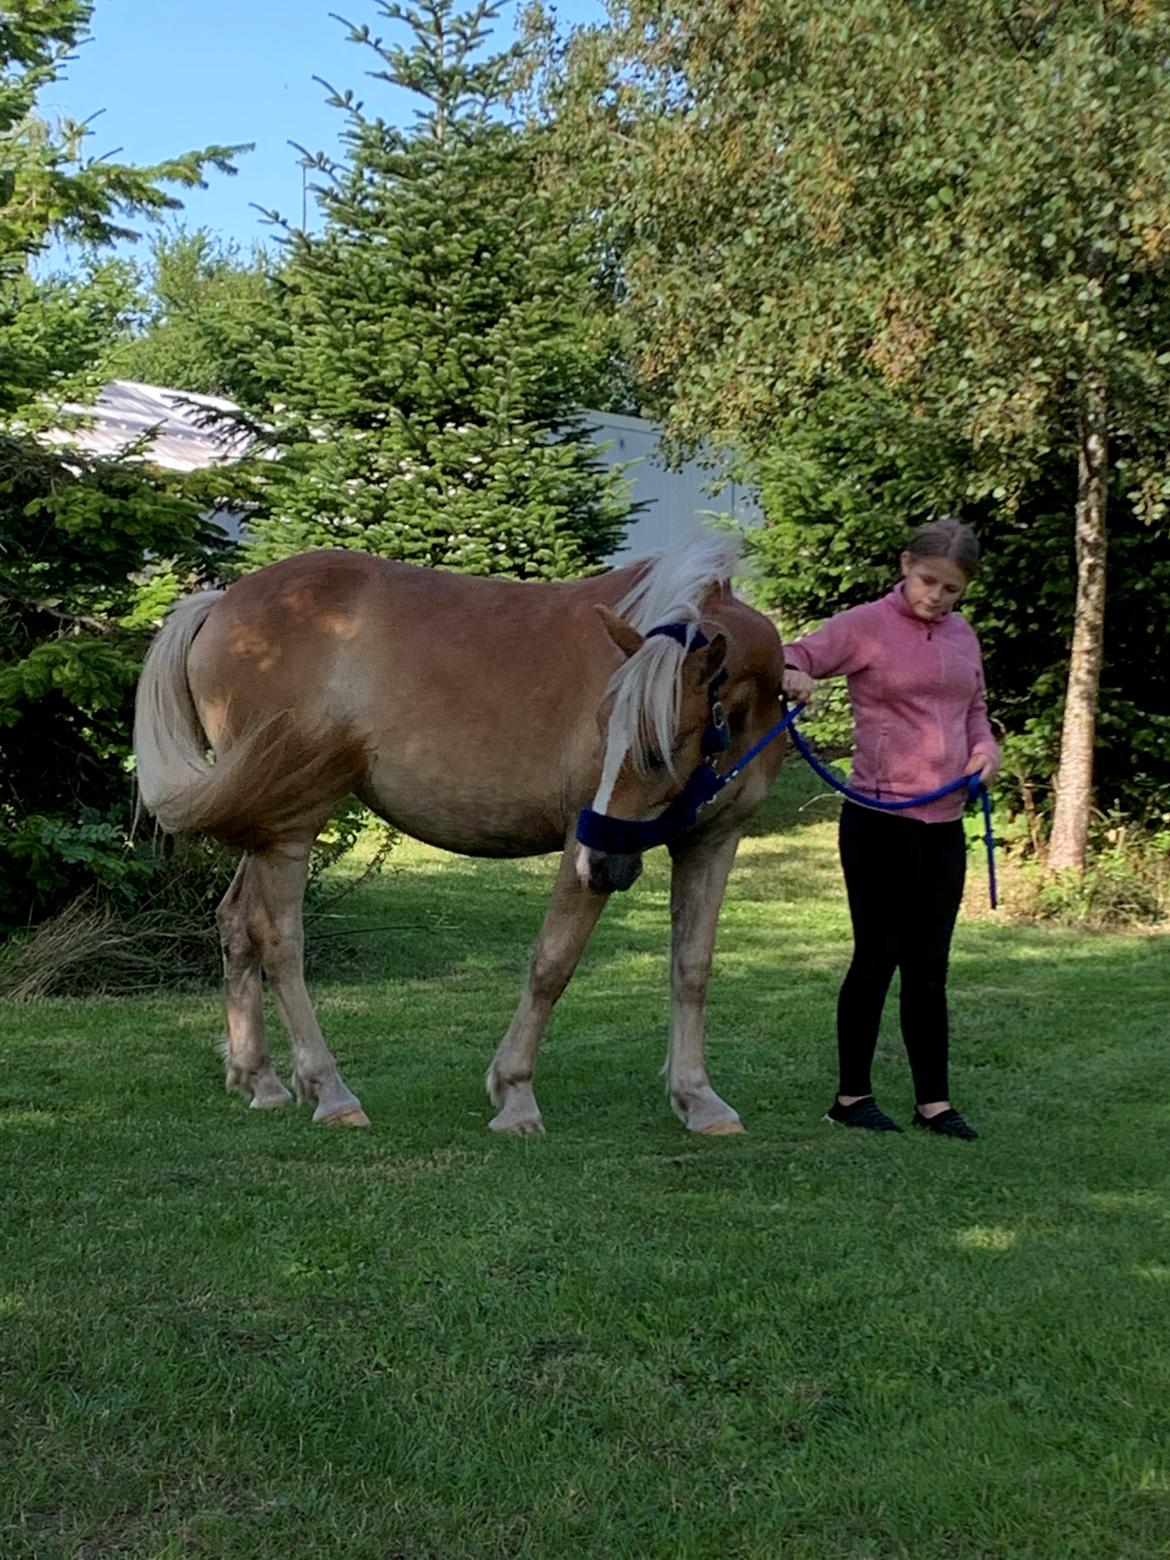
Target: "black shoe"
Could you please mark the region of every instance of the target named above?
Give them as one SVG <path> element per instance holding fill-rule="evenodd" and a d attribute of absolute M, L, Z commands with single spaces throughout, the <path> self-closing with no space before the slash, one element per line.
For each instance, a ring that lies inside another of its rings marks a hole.
<path fill-rule="evenodd" d="M 881 1132 L 899 1132 L 903 1130 L 877 1106 L 873 1096 L 867 1096 L 847 1106 L 835 1100 L 824 1119 L 846 1126 Z"/>
<path fill-rule="evenodd" d="M 962 1117 L 957 1110 L 950 1108 L 930 1118 L 923 1117 L 916 1107 L 911 1125 L 940 1135 L 965 1140 L 976 1140 L 979 1135 Z"/>

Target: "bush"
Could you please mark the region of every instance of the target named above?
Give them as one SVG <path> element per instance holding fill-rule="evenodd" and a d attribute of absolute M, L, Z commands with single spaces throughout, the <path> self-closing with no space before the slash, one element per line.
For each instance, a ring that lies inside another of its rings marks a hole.
<path fill-rule="evenodd" d="M 130 994 L 165 985 L 202 984 L 214 978 L 218 963 L 214 910 L 235 872 L 234 853 L 200 840 L 167 841 L 128 847 L 123 836 L 116 851 L 111 845 L 107 861 L 120 861 L 123 871 L 95 874 L 97 881 L 27 933 L 13 937 L 0 954 L 0 993 L 18 1002 L 62 995 Z"/>
<path fill-rule="evenodd" d="M 33 818 L 28 831 L 29 850 L 46 850 L 49 862 L 75 856 L 93 881 L 58 912 L 0 949 L 0 994 L 21 1002 L 51 996 L 125 995 L 155 988 L 212 984 L 220 968 L 215 912 L 237 868 L 237 853 L 205 839 L 155 837 L 128 844 L 124 831 L 104 823 L 92 825 L 93 833 L 66 840 L 56 824 L 44 832 Z M 309 925 L 382 867 L 399 835 L 352 800 L 333 819 L 314 847 L 306 896 L 306 921 Z M 346 953 L 332 942 L 329 957 L 332 966 Z M 360 843 L 361 859 L 342 867 Z"/>
<path fill-rule="evenodd" d="M 1108 929 L 1156 924 L 1170 920 L 1170 812 L 1139 823 L 1116 811 L 1095 818 L 1090 841 L 1089 862 L 1084 872 L 1067 871 L 1057 874 L 1048 871 L 1041 858 L 1024 863 L 1019 874 L 1021 889 L 1015 911 L 1026 918 L 1088 928 Z"/>
<path fill-rule="evenodd" d="M 139 856 L 127 850 L 125 825 L 112 816 L 90 809 L 75 819 L 36 811 L 13 821 L 0 847 L 0 926 L 38 918 L 37 910 L 54 909 L 74 899 L 87 885 L 115 898 L 150 871 L 148 864 Z"/>

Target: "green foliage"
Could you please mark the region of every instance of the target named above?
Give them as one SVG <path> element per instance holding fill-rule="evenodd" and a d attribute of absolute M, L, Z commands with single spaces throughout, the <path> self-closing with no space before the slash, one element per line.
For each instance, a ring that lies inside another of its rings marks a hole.
<path fill-rule="evenodd" d="M 377 76 L 416 92 L 423 103 L 410 130 L 401 131 L 368 114 L 349 92 L 334 94 L 333 103 L 347 118 L 345 161 L 315 160 L 324 232 L 287 231 L 267 349 L 257 354 L 257 373 L 272 387 L 265 409 L 281 458 L 261 468 L 260 508 L 250 523 L 249 561 L 261 562 L 312 546 L 354 546 L 421 564 L 530 577 L 564 577 L 596 565 L 619 542 L 626 505 L 579 425 L 579 410 L 597 399 L 607 366 L 590 337 L 591 279 L 584 242 L 565 227 L 540 182 L 541 140 L 501 119 L 514 58 L 482 53 L 495 4 L 458 14 L 452 0 L 435 0 L 412 12 L 381 0 L 381 16 L 411 29 L 407 43 L 385 43 L 364 27 L 351 28 L 351 39 L 374 52 Z"/>
<path fill-rule="evenodd" d="M 1016 913 L 1036 920 L 1099 929 L 1163 925 L 1170 919 L 1170 812 L 1141 819 L 1117 810 L 1094 818 L 1090 857 L 1084 872 L 1049 872 L 1033 859 L 1025 864 L 1022 874 L 1022 891 L 1015 896 Z"/>
<path fill-rule="evenodd" d="M 267 388 L 253 367 L 257 343 L 265 329 L 271 286 L 266 256 L 260 249 L 245 257 L 236 245 L 223 243 L 207 231 L 178 229 L 155 238 L 148 274 L 138 278 L 139 294 L 133 327 L 116 341 L 101 360 L 105 379 L 129 378 L 185 391 L 254 404 L 264 399 Z"/>
<path fill-rule="evenodd" d="M 127 874 L 124 824 L 111 818 L 74 821 L 32 813 L 16 819 L 6 837 L 4 849 L 5 876 L 0 881 L 0 919 L 11 919 L 28 909 L 28 892 L 21 878 L 35 886 L 46 904 L 62 901 L 88 881 L 108 886 L 121 883 Z"/>
<path fill-rule="evenodd" d="M 551 46 L 537 96 L 554 119 L 562 178 L 594 218 L 600 252 L 620 256 L 625 333 L 644 393 L 682 449 L 715 439 L 761 482 L 769 525 L 756 546 L 771 600 L 797 628 L 880 588 L 908 526 L 942 510 L 960 510 L 982 525 L 989 565 L 969 604 L 988 651 L 993 692 L 1025 784 L 1047 787 L 1055 764 L 1067 684 L 1092 721 L 1100 679 L 1101 801 L 1137 805 L 1165 780 L 1170 698 L 1150 628 L 1165 616 L 1170 432 L 1170 9 L 1164 4 L 1005 6 L 989 1 L 777 0 L 765 7 L 634 0 L 611 8 L 609 24 L 576 33 L 562 55 Z M 1102 659 L 1098 626 L 1074 592 L 1078 563 L 1073 522 L 1086 426 L 1100 413 L 1112 471 L 1110 607 Z M 1085 630 L 1083 658 L 1069 684 L 1072 630 Z"/>
<path fill-rule="evenodd" d="M 40 277 L 24 271 L 4 281 L 0 256 L 0 411 L 19 418 L 24 428 L 58 426 L 60 404 L 70 401 L 89 401 L 105 379 L 99 364 L 109 342 L 129 327 L 137 300 L 135 270 L 124 261 L 103 259 L 91 253 L 76 274 Z"/>
<path fill-rule="evenodd" d="M 221 962 L 215 914 L 239 863 L 236 852 L 201 837 L 168 838 L 142 827 L 129 839 L 123 810 L 106 817 L 90 816 L 75 821 L 32 815 L 19 819 L 6 843 L 4 861 L 15 873 L 15 884 L 0 872 L 0 924 L 29 905 L 26 883 L 35 884 L 39 898 L 29 915 L 37 924 L 17 931 L 0 950 L 0 996 L 30 1001 L 53 995 L 121 995 L 183 984 L 204 988 L 219 981 Z M 346 928 L 325 925 L 342 917 L 337 907 L 382 870 L 400 836 L 351 799 L 325 827 L 311 854 L 305 904 L 311 970 L 321 965 L 332 971 L 356 957 Z"/>
<path fill-rule="evenodd" d="M 577 36 L 553 92 L 565 148 L 625 260 L 626 310 L 643 369 L 678 434 L 700 440 L 713 431 L 751 454 L 768 450 L 777 422 L 862 366 L 933 420 L 960 431 L 979 457 L 971 480 L 986 490 L 1027 477 L 1061 425 L 1070 448 L 1069 413 L 1089 364 L 1106 371 L 1118 406 L 1143 407 L 1165 426 L 1165 295 L 1160 285 L 1170 224 L 1170 86 L 1165 71 L 1170 15 L 1163 4 L 1108 7 L 1072 0 L 1048 14 L 977 0 L 938 4 L 777 0 L 765 9 L 675 1 L 617 6 L 611 26 Z"/>
<path fill-rule="evenodd" d="M 208 165 L 230 172 L 233 148 L 215 147 L 144 169 L 86 156 L 84 125 L 51 125 L 35 111 L 39 92 L 52 85 L 84 35 L 92 7 L 86 0 L 38 0 L 0 18 L 0 573 L 0 929 L 43 915 L 87 884 L 118 885 L 134 873 L 125 855 L 131 788 L 125 771 L 132 693 L 149 617 L 184 584 L 212 568 L 222 537 L 201 519 L 201 493 L 129 459 L 109 461 L 45 443 L 36 436 L 63 423 L 62 404 L 100 384 L 102 358 L 134 313 L 137 284 L 131 267 L 101 258 L 101 247 L 127 232 L 126 220 L 176 210 L 180 201 L 161 186 L 199 184 Z M 30 263 L 55 240 L 88 245 L 89 259 L 79 277 L 35 277 Z"/>
<path fill-rule="evenodd" d="M 132 805 L 132 786 L 126 768 L 134 686 L 153 617 L 189 582 L 211 567 L 223 541 L 176 479 L 149 478 L 135 466 L 47 448 L 24 438 L 0 440 L 9 457 L 0 469 L 0 927 L 44 914 L 91 882 L 110 883 L 117 877 Z"/>
<path fill-rule="evenodd" d="M 344 802 L 319 835 L 311 855 L 306 893 L 306 917 L 310 922 L 326 903 L 332 904 L 352 891 L 362 881 L 378 872 L 401 837 L 392 826 L 379 819 L 353 796 Z M 361 844 L 367 860 L 356 875 L 342 878 L 335 869 Z"/>
<path fill-rule="evenodd" d="M 963 450 L 941 437 L 937 427 L 916 416 L 878 383 L 845 383 L 823 392 L 810 412 L 792 412 L 778 423 L 772 445 L 753 463 L 768 524 L 746 538 L 760 576 L 757 592 L 764 604 L 782 613 L 784 631 L 789 638 L 834 612 L 867 600 L 889 588 L 897 574 L 897 559 L 910 526 L 943 507 L 963 464 Z"/>
<path fill-rule="evenodd" d="M 791 415 L 778 427 L 775 448 L 760 459 L 761 493 L 769 524 L 748 538 L 759 572 L 755 593 L 776 614 L 783 635 L 792 640 L 836 611 L 881 594 L 897 580 L 897 556 L 910 529 L 949 507 L 963 480 L 966 454 L 961 443 L 939 437 L 938 425 L 903 412 L 896 398 L 871 383 L 840 386 L 821 395 L 812 415 Z M 1036 844 L 1046 838 L 1061 734 L 1061 707 L 1074 609 L 1069 534 L 1061 460 L 1052 452 L 1012 505 L 989 498 L 966 508 L 984 543 L 984 563 L 961 608 L 981 637 L 995 723 L 1000 730 L 1005 760 L 998 791 L 1004 806 L 1036 808 L 1042 825 Z M 1131 609 L 1115 612 L 1106 644 L 1096 758 L 1099 806 L 1122 806 L 1134 817 L 1145 816 L 1170 780 L 1170 671 L 1161 649 L 1164 603 L 1170 602 L 1170 546 L 1164 533 L 1146 523 L 1131 500 L 1119 495 L 1112 509 L 1110 596 Z M 816 729 L 840 739 L 846 729 L 838 719 L 829 723 L 823 701 Z"/>
<path fill-rule="evenodd" d="M 119 238 L 135 236 L 126 219 L 157 217 L 180 208 L 181 200 L 162 186 L 200 187 L 208 165 L 224 173 L 234 173 L 232 158 L 245 147 L 215 146 L 143 169 L 87 155 L 88 125 L 68 120 L 54 126 L 37 113 L 38 95 L 57 80 L 84 38 L 93 9 L 92 0 L 39 0 L 0 17 L 0 145 L 4 146 L 0 175 L 0 413 L 7 413 L 58 379 L 63 366 L 52 345 L 60 342 L 68 358 L 78 350 L 54 315 L 69 314 L 76 306 L 67 289 L 41 289 L 29 282 L 28 263 L 54 240 L 76 243 L 97 251 Z M 42 335 L 37 322 L 47 311 L 48 332 Z"/>

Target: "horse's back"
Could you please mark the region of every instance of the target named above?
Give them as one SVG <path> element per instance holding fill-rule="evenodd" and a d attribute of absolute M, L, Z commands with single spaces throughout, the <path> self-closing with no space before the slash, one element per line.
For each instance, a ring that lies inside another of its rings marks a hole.
<path fill-rule="evenodd" d="M 275 719 L 288 727 L 290 755 L 305 765 L 309 754 L 342 790 L 320 803 L 324 812 L 350 788 L 403 831 L 446 848 L 469 853 L 523 855 L 556 848 L 598 783 L 601 753 L 598 713 L 608 681 L 621 659 L 594 608 L 618 603 L 637 578 L 641 564 L 570 582 L 521 582 L 421 568 L 347 550 L 303 554 L 262 568 L 233 585 L 210 611 L 188 655 L 188 682 L 204 729 L 218 753 Z M 773 626 L 721 584 L 705 604 L 730 637 L 729 668 L 760 682 L 752 703 L 761 710 L 779 682 L 783 655 Z M 339 754 L 335 768 L 322 763 L 330 748 Z"/>
<path fill-rule="evenodd" d="M 352 785 L 375 809 L 407 832 L 460 851 L 521 854 L 555 848 L 588 791 L 597 748 L 596 709 L 617 657 L 593 608 L 597 601 L 616 600 L 628 583 L 629 569 L 573 582 L 527 582 L 457 575 L 342 550 L 304 554 L 263 568 L 235 583 L 214 607 L 192 648 L 187 670 L 193 696 L 213 746 L 220 748 L 279 713 L 294 721 L 304 743 L 343 742 L 365 754 Z"/>
<path fill-rule="evenodd" d="M 379 559 L 357 551 L 337 550 L 303 554 L 262 568 L 235 583 L 216 605 L 193 648 L 188 668 L 193 691 L 212 717 L 226 698 L 232 724 L 281 708 L 324 702 L 351 719 L 369 695 L 382 699 L 391 690 L 398 701 L 451 699 L 481 702 L 498 688 L 501 696 L 523 689 L 530 698 L 558 679 L 579 684 L 593 659 L 603 680 L 613 667 L 613 652 L 590 605 L 617 592 L 599 587 L 599 579 L 552 584 L 466 576 Z"/>

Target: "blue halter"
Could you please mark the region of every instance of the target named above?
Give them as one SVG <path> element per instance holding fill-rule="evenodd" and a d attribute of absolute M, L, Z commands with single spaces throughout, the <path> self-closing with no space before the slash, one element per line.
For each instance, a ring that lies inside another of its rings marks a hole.
<path fill-rule="evenodd" d="M 894 812 L 920 806 L 965 788 L 968 802 L 979 800 L 984 817 L 991 909 L 998 906 L 991 799 L 986 785 L 975 775 L 964 775 L 931 792 L 901 801 L 882 801 L 855 790 L 822 765 L 794 724 L 806 706 L 796 703 L 724 774 L 713 768 L 714 753 L 727 749 L 730 739 L 723 710 L 714 693 L 728 675 L 723 668 L 709 686 L 712 715 L 703 739 L 704 760 L 689 776 L 683 788 L 658 817 L 651 820 L 618 819 L 586 807 L 579 814 L 575 838 L 586 847 L 609 854 L 638 854 L 671 840 L 694 825 L 701 810 L 709 805 L 773 740 L 787 730 L 798 752 L 820 777 L 848 799 L 875 810 Z M 667 635 L 686 647 L 687 624 L 665 624 L 651 630 L 646 636 Z M 693 649 L 709 642 L 698 629 L 690 643 Z M 716 746 L 708 748 L 708 738 L 715 734 Z"/>
<path fill-rule="evenodd" d="M 702 737 L 701 749 L 704 759 L 689 776 L 683 788 L 660 815 L 650 820 L 619 819 L 585 806 L 579 814 L 575 838 L 589 848 L 613 855 L 635 855 L 667 842 L 693 825 L 701 809 L 709 804 L 739 773 L 742 769 L 795 715 L 795 711 L 769 733 L 733 769 L 722 775 L 713 768 L 713 759 L 730 746 L 730 733 L 718 690 L 727 679 L 726 668 L 721 668 L 708 685 L 710 716 Z M 686 650 L 701 648 L 711 642 L 701 629 L 685 623 L 666 623 L 650 629 L 645 637 L 670 636 Z"/>

